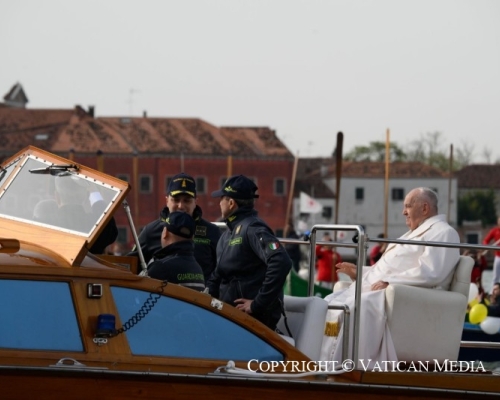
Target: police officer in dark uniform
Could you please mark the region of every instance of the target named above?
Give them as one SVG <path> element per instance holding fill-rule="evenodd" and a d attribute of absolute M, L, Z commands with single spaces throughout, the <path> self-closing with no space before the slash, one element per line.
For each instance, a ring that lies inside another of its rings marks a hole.
<path fill-rule="evenodd" d="M 154 254 L 153 261 L 148 267 L 148 275 L 153 278 L 179 284 L 186 287 L 202 292 L 205 288 L 205 282 L 203 272 L 200 266 L 197 262 L 194 256 L 194 246 L 193 237 L 195 230 L 195 223 L 192 217 L 183 212 L 172 212 L 166 219 L 161 236 L 161 244 L 162 248 Z"/>
<path fill-rule="evenodd" d="M 169 183 L 166 199 L 166 205 L 160 213 L 160 218 L 147 224 L 140 233 L 138 238 L 146 264 L 150 261 L 154 253 L 161 249 L 161 245 L 160 240 L 164 225 L 169 213 L 177 211 L 187 212 L 195 221 L 196 227 L 194 237 L 194 255 L 197 261 L 203 270 L 205 281 L 207 281 L 214 269 L 216 264 L 216 251 L 217 243 L 220 237 L 220 231 L 218 227 L 202 218 L 202 210 L 196 203 L 196 186 L 194 178 L 184 172 L 174 176 Z M 139 256 L 135 245 L 133 250 L 126 255 Z"/>
<path fill-rule="evenodd" d="M 211 295 L 218 298 L 255 317 L 274 331 L 282 313 L 283 295 L 283 287 L 287 276 L 292 266 L 292 262 L 283 246 L 279 242 L 271 229 L 258 217 L 254 207 L 254 199 L 259 197 L 256 193 L 257 187 L 251 179 L 239 174 L 228 179 L 220 190 L 212 193 L 212 197 L 220 197 L 220 205 L 222 216 L 229 229 L 222 234 L 217 247 L 217 266 L 207 286 Z"/>

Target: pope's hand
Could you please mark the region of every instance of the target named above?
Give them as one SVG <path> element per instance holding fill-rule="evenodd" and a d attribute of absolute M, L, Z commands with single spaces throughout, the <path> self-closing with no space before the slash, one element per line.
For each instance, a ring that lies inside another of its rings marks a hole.
<path fill-rule="evenodd" d="M 337 272 L 343 273 L 347 275 L 352 279 L 355 280 L 357 275 L 356 271 L 356 267 L 354 264 L 346 262 L 342 262 L 335 265 L 336 269 L 337 267 Z"/>
<path fill-rule="evenodd" d="M 373 284 L 372 283 L 371 289 L 372 291 L 381 290 L 385 289 L 388 285 L 388 282 L 378 281 Z"/>

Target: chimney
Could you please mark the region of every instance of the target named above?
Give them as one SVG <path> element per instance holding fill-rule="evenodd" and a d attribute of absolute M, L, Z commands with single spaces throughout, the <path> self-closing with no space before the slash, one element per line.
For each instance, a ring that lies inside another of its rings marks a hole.
<path fill-rule="evenodd" d="M 147 118 L 147 112 L 145 109 L 143 112 L 143 118 Z"/>
<path fill-rule="evenodd" d="M 82 118 L 87 115 L 87 112 L 79 105 L 75 105 L 75 111 L 76 115 L 80 118 Z"/>
<path fill-rule="evenodd" d="M 90 117 L 94 118 L 95 112 L 95 106 L 91 105 L 89 105 L 88 109 L 88 113 Z"/>

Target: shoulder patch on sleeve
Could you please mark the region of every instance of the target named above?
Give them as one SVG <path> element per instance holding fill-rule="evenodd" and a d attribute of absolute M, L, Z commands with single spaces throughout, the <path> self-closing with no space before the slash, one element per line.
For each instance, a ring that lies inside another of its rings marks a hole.
<path fill-rule="evenodd" d="M 271 242 L 273 243 L 269 243 L 268 245 L 271 250 L 276 250 L 280 247 L 280 243 L 278 242 Z"/>

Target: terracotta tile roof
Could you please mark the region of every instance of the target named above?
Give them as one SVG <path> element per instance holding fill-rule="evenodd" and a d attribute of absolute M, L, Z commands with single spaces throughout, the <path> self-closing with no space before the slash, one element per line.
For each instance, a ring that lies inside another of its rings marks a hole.
<path fill-rule="evenodd" d="M 389 174 L 390 178 L 444 178 L 448 177 L 448 174 L 434 167 L 418 162 L 394 162 L 389 164 Z M 364 161 L 360 162 L 344 161 L 342 165 L 342 177 L 361 178 L 385 178 L 385 162 L 376 162 Z M 335 177 L 335 164 L 332 164 L 328 173 L 330 177 Z"/>
<path fill-rule="evenodd" d="M 314 197 L 334 197 L 334 193 L 323 183 L 324 178 L 335 179 L 336 163 L 333 158 L 304 158 L 299 160 L 296 182 L 294 191 L 297 196 L 301 190 L 311 195 L 311 187 L 314 187 Z M 391 178 L 448 178 L 447 174 L 434 167 L 418 162 L 394 162 L 390 164 L 390 169 L 389 173 Z M 385 162 L 371 162 L 367 161 L 359 162 L 343 161 L 342 166 L 342 178 L 379 178 L 383 179 L 385 176 Z"/>
<path fill-rule="evenodd" d="M 265 127 L 221 127 L 221 134 L 230 144 L 230 153 L 245 156 L 261 156 L 265 155 L 270 156 L 291 156 L 290 152 L 277 137 L 275 131 Z"/>
<path fill-rule="evenodd" d="M 123 133 L 127 138 L 130 145 L 142 153 L 172 153 L 179 154 L 182 152 L 186 154 L 211 155 L 219 155 L 228 153 L 229 144 L 225 140 L 221 140 L 220 129 L 206 122 L 199 119 L 173 118 L 98 118 L 99 121 L 107 124 L 115 130 Z"/>
<path fill-rule="evenodd" d="M 324 177 L 323 171 L 328 171 L 329 166 L 336 161 L 332 158 L 300 158 L 298 162 L 296 179 L 294 191 L 294 196 L 298 197 L 301 191 L 316 198 L 334 198 L 335 194 L 329 187 L 325 185 L 323 181 Z"/>
<path fill-rule="evenodd" d="M 486 189 L 484 188 L 500 189 L 500 164 L 476 164 L 474 165 L 470 165 L 463 168 L 455 174 L 457 178 L 457 186 L 462 189 Z"/>
<path fill-rule="evenodd" d="M 328 172 L 329 168 L 336 162 L 333 158 L 300 158 L 299 161 L 297 171 L 297 178 L 302 178 L 310 176 L 312 174 L 316 175 L 320 173 L 322 169 Z"/>
<path fill-rule="evenodd" d="M 122 135 L 117 131 L 102 123 L 97 120 L 86 115 L 82 116 L 77 116 L 73 115 L 69 123 L 60 129 L 56 141 L 50 150 L 56 152 L 66 152 L 71 148 L 77 153 L 94 153 L 99 150 L 105 153 L 132 153 L 131 149 L 129 145 Z"/>
<path fill-rule="evenodd" d="M 78 105 L 73 109 L 60 110 L 48 109 L 26 109 L 6 107 L 0 107 L 0 153 L 5 156 L 18 151 L 28 145 L 33 145 L 52 152 L 65 153 L 72 149 L 77 153 L 94 153 L 99 150 L 108 154 L 129 154 L 134 152 L 156 154 L 171 153 L 177 155 L 182 152 L 187 155 L 224 156 L 230 154 L 241 157 L 284 157 L 290 160 L 294 156 L 277 137 L 275 131 L 265 127 L 218 127 L 196 118 L 162 118 L 94 117 Z"/>
<path fill-rule="evenodd" d="M 69 124 L 71 118 L 74 113 L 74 110 L 43 110 L 2 107 L 0 110 L 0 147 L 2 154 L 12 154 L 20 150 L 30 144 L 45 149 L 50 149 L 57 140 L 58 134 L 63 127 Z"/>
<path fill-rule="evenodd" d="M 428 178 L 441 177 L 446 178 L 448 174 L 434 167 L 418 162 L 392 162 L 389 167 L 389 173 L 391 178 Z M 299 160 L 297 178 L 306 178 L 317 175 L 322 175 L 329 178 L 335 178 L 336 164 L 334 158 L 304 158 Z M 381 162 L 361 161 L 362 162 L 343 161 L 342 166 L 342 177 L 363 178 L 385 178 L 385 163 Z"/>

